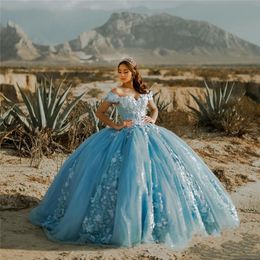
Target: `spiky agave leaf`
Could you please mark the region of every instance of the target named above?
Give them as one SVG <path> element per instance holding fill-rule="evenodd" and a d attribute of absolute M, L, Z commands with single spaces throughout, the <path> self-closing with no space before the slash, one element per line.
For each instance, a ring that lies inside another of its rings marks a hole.
<path fill-rule="evenodd" d="M 61 112 L 61 109 L 65 101 L 70 89 L 71 89 L 72 84 L 70 84 L 68 88 L 58 97 L 57 98 L 55 94 L 55 99 L 56 99 L 54 103 L 53 104 L 54 107 L 51 108 L 51 112 L 50 117 L 51 118 L 49 122 L 51 124 L 48 126 L 55 129 L 58 121 L 58 117 Z"/>
<path fill-rule="evenodd" d="M 35 108 L 32 103 L 30 99 L 24 92 L 18 83 L 17 81 L 16 83 L 18 88 L 20 92 L 24 103 L 29 113 L 31 121 L 32 121 L 33 125 L 38 125 L 38 121 L 36 113 Z"/>
<path fill-rule="evenodd" d="M 61 128 L 66 120 L 67 120 L 68 116 L 72 110 L 80 100 L 83 96 L 86 93 L 83 93 L 75 99 L 69 104 L 67 106 L 58 119 L 58 122 L 56 128 L 57 129 Z"/>
<path fill-rule="evenodd" d="M 211 113 L 213 112 L 215 108 L 214 105 L 214 95 L 215 94 L 211 95 L 210 90 L 208 86 L 206 81 L 204 79 L 204 81 L 206 88 L 206 92 L 205 97 L 209 108 Z"/>
<path fill-rule="evenodd" d="M 206 102 L 205 104 L 200 100 L 190 93 L 198 105 L 200 110 L 197 110 L 189 106 L 188 106 L 192 111 L 192 112 L 196 114 L 202 122 L 212 125 L 221 130 L 229 126 L 229 119 L 234 125 L 237 120 L 243 121 L 237 116 L 233 116 L 232 112 L 226 112 L 235 109 L 234 105 L 231 101 L 231 95 L 235 84 L 234 82 L 230 88 L 229 83 L 230 82 L 226 82 L 225 86 L 219 87 L 214 87 L 210 94 L 209 89 L 207 82 L 205 81 L 206 92 L 205 97 Z M 238 98 L 237 102 L 240 100 Z"/>
<path fill-rule="evenodd" d="M 50 111 L 49 113 L 51 117 L 52 117 L 53 113 L 54 115 L 54 111 L 57 106 L 57 104 L 59 100 L 59 98 L 58 98 L 60 90 L 66 78 L 66 76 L 60 83 L 58 87 L 59 88 L 54 89 L 54 91 L 53 96 L 50 96 L 51 99 L 49 107 Z M 53 118 L 52 118 L 52 122 L 53 122 Z"/>
<path fill-rule="evenodd" d="M 0 132 L 4 132 L 11 126 L 12 122 L 14 119 L 14 117 L 11 112 L 13 110 L 13 106 L 8 108 L 7 109 L 7 110 L 0 114 Z"/>
<path fill-rule="evenodd" d="M 190 94 L 197 104 L 201 112 L 201 116 L 206 119 L 210 119 L 210 115 L 207 110 L 207 107 L 195 96 L 191 93 L 189 91 L 189 95 Z"/>
<path fill-rule="evenodd" d="M 27 131 L 33 131 L 33 129 L 31 125 L 31 123 L 22 110 L 12 101 L 2 94 L 1 95 L 5 100 L 7 103 L 8 104 L 12 106 L 12 111 L 11 109 L 10 114 L 14 116 L 18 121 L 26 127 Z"/>
<path fill-rule="evenodd" d="M 33 96 L 30 92 L 30 94 L 26 95 L 17 82 L 17 84 L 25 105 L 29 113 L 29 117 L 25 116 L 21 109 L 17 106 L 14 106 L 14 112 L 13 112 L 20 122 L 25 125 L 28 131 L 33 132 L 37 131 L 34 129 L 39 129 L 39 130 L 47 128 L 53 129 L 53 130 L 58 132 L 59 128 L 63 128 L 67 119 L 69 114 L 81 98 L 83 97 L 84 93 L 71 102 L 68 106 L 63 109 L 62 108 L 65 103 L 68 94 L 71 88 L 72 84 L 70 84 L 64 92 L 60 95 L 58 95 L 61 87 L 65 79 L 60 83 L 58 88 L 53 91 L 53 84 L 51 78 L 48 91 L 48 80 L 42 80 L 40 84 L 37 81 L 36 86 L 36 92 Z M 8 102 L 12 104 L 13 102 L 9 100 Z"/>
<path fill-rule="evenodd" d="M 165 101 L 161 101 L 161 96 L 159 94 L 161 93 L 161 89 L 160 91 L 157 91 L 153 96 L 153 98 L 157 96 L 158 95 L 159 95 L 158 98 L 154 99 L 157 107 L 159 111 L 162 111 L 167 110 L 168 106 L 173 102 L 171 101 L 167 102 Z"/>
<path fill-rule="evenodd" d="M 36 91 L 37 95 L 37 99 L 39 118 L 39 125 L 41 129 L 46 128 L 47 124 L 46 119 L 46 113 L 45 115 L 46 111 L 44 105 L 43 97 L 41 91 L 41 87 L 38 87 Z"/>
<path fill-rule="evenodd" d="M 161 90 L 158 91 L 153 94 L 153 97 L 155 97 L 161 93 Z"/>
<path fill-rule="evenodd" d="M 112 109 L 112 110 L 110 114 L 109 119 L 116 121 L 114 122 L 117 123 L 118 123 L 119 119 L 117 118 L 119 117 L 118 110 L 116 106 L 115 105 Z"/>
<path fill-rule="evenodd" d="M 186 105 L 187 107 L 191 109 L 194 114 L 199 117 L 201 116 L 201 112 L 198 110 L 194 108 L 187 104 Z"/>
<path fill-rule="evenodd" d="M 227 90 L 227 96 L 225 96 L 225 103 L 226 105 L 229 101 L 231 96 L 231 94 L 233 90 L 234 84 L 235 84 L 234 81 L 230 89 L 229 90 L 228 92 Z"/>

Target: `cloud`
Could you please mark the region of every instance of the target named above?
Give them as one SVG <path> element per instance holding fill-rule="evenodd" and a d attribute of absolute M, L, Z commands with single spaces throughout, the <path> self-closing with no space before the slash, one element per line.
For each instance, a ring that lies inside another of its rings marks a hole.
<path fill-rule="evenodd" d="M 232 0 L 1 0 L 1 9 L 11 9 L 15 10 L 24 9 L 49 9 L 56 10 L 81 8 L 86 9 L 97 9 L 110 10 L 115 9 L 130 8 L 138 6 L 144 6 L 150 9 L 157 9 L 170 8 L 185 4 L 197 2 L 197 3 L 204 2 L 224 2 L 228 3 L 233 2 L 244 2 L 246 1 Z"/>
<path fill-rule="evenodd" d="M 67 9 L 81 8 L 96 9 L 101 9 L 106 8 L 111 5 L 113 8 L 115 4 L 119 4 L 118 1 L 106 1 L 108 2 L 103 1 L 85 0 L 86 1 L 80 0 L 38 0 L 34 1 L 32 0 L 1 0 L 1 4 L 0 8 L 3 9 L 9 10 L 34 9 L 60 9 L 58 10 Z"/>
<path fill-rule="evenodd" d="M 145 6 L 148 8 L 152 8 L 172 6 L 176 6 L 176 2 L 179 4 L 184 1 L 172 0 L 173 1 L 167 0 L 160 0 L 162 1 L 154 0 L 10 0 L 1 0 L 1 8 L 8 9 L 34 9 L 32 8 L 42 9 L 40 8 L 47 9 L 57 8 L 61 9 L 76 8 L 99 9 L 112 9 L 129 8 L 137 6 Z"/>

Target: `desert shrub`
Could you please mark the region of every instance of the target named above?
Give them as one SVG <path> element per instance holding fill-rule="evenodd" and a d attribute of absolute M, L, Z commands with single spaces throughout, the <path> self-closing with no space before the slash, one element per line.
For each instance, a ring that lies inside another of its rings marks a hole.
<path fill-rule="evenodd" d="M 62 144 L 67 150 L 67 151 L 71 152 L 77 148 L 81 143 L 95 132 L 94 124 L 93 123 L 90 118 L 87 110 L 88 102 L 87 102 L 80 100 L 72 111 L 68 117 L 68 120 L 72 120 L 80 115 L 82 115 L 81 119 L 76 122 L 73 124 L 71 126 L 67 132 L 57 138 L 57 143 Z"/>
<path fill-rule="evenodd" d="M 160 69 L 156 68 L 150 68 L 148 72 L 148 75 L 161 75 L 161 73 Z"/>
<path fill-rule="evenodd" d="M 172 69 L 168 69 L 166 73 L 164 74 L 165 78 L 167 76 L 180 76 L 184 75 L 185 71 L 183 69 L 177 68 L 170 68 Z"/>
<path fill-rule="evenodd" d="M 203 87 L 203 80 L 191 79 L 167 79 L 149 78 L 145 78 L 145 82 L 150 83 L 148 84 L 152 85 L 156 83 L 159 84 L 163 84 L 171 87 L 172 86 L 180 86 L 197 87 Z"/>
<path fill-rule="evenodd" d="M 239 84 L 242 85 L 245 89 L 246 93 L 245 94 L 253 100 L 257 102 L 259 105 L 260 101 L 260 84 L 252 81 L 248 81 L 250 82 L 244 82 Z"/>
<path fill-rule="evenodd" d="M 196 69 L 195 71 L 195 75 L 199 76 L 203 78 L 209 79 L 210 78 L 220 78 L 222 80 L 227 80 L 229 77 L 229 70 L 225 69 L 213 68 L 203 68 L 201 69 Z"/>
<path fill-rule="evenodd" d="M 197 127 L 195 119 L 190 117 L 190 113 L 186 111 L 180 110 L 175 108 L 171 111 L 162 111 L 160 114 L 156 123 L 157 124 L 166 128 L 172 131 L 178 135 L 181 136 L 185 134 L 191 134 L 191 131 L 196 131 Z"/>
<path fill-rule="evenodd" d="M 94 89 L 90 89 L 87 93 L 89 96 L 90 94 L 90 96 L 95 98 L 96 97 L 100 94 L 104 92 L 103 91 L 97 88 L 92 88 Z"/>

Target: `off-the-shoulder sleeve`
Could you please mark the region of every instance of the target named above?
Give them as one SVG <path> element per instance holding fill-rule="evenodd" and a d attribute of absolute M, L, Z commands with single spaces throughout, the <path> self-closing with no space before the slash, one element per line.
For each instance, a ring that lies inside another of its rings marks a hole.
<path fill-rule="evenodd" d="M 104 98 L 104 100 L 105 100 L 111 103 L 118 103 L 119 100 L 117 99 L 119 98 L 117 94 L 116 94 L 110 90 Z"/>
<path fill-rule="evenodd" d="M 153 100 L 153 93 L 151 89 L 150 91 L 147 95 L 148 100 Z"/>

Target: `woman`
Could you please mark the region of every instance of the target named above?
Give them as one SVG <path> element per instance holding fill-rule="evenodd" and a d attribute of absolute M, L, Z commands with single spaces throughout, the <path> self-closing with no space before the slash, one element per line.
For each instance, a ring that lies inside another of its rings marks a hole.
<path fill-rule="evenodd" d="M 220 182 L 199 156 L 182 139 L 172 132 L 155 124 L 158 114 L 158 110 L 154 102 L 152 93 L 142 81 L 136 62 L 130 56 L 121 60 L 118 65 L 119 80 L 123 83 L 109 91 L 96 113 L 97 117 L 108 126 L 85 140 L 69 157 L 64 163 L 39 205 L 30 212 L 29 218 L 32 223 L 42 227 L 49 239 L 66 243 L 81 244 L 90 243 L 132 247 L 141 243 L 162 243 L 174 249 L 180 249 L 186 246 L 194 234 L 211 235 L 219 235 L 223 229 L 239 227 L 239 221 L 237 212 L 228 194 Z M 110 105 L 116 105 L 123 123 L 116 124 L 106 116 L 106 112 Z M 148 107 L 151 112 L 150 116 L 145 115 Z"/>

